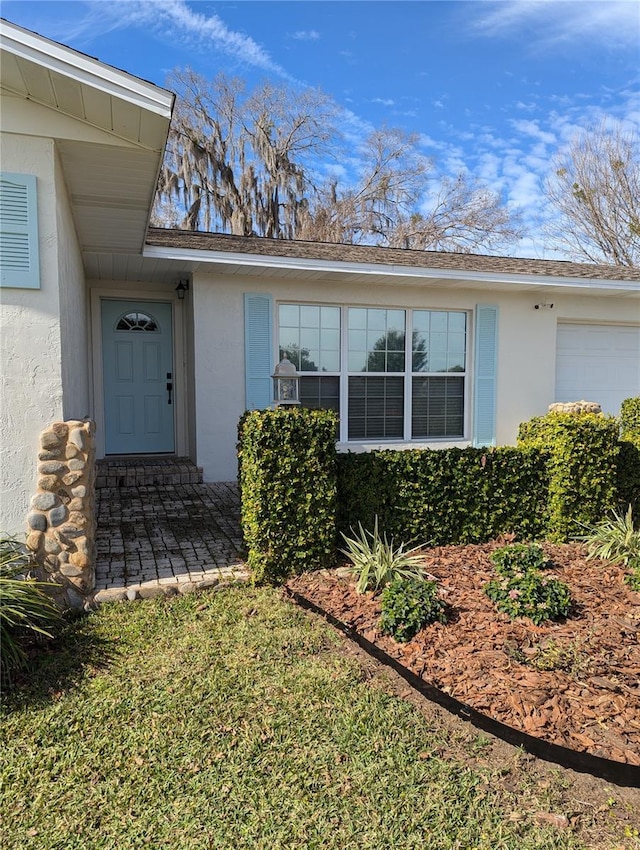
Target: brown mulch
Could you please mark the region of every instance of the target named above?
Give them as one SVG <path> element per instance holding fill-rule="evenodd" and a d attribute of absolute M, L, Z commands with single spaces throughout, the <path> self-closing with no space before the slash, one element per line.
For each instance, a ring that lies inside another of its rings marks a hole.
<path fill-rule="evenodd" d="M 425 553 L 425 569 L 439 582 L 440 592 L 448 607 L 448 622 L 430 624 L 406 645 L 379 632 L 380 598 L 372 593 L 357 595 L 353 581 L 343 576 L 344 570 L 308 573 L 290 580 L 288 586 L 355 630 L 430 683 L 477 710 L 516 729 L 566 747 L 632 765 L 640 765 L 640 593 L 632 592 L 624 582 L 624 570 L 600 561 L 585 561 L 585 550 L 578 545 L 543 545 L 551 564 L 547 572 L 568 584 L 574 603 L 567 621 L 535 625 L 524 619 L 513 621 L 498 612 L 482 591 L 483 584 L 495 577 L 489 555 L 498 543 L 479 545 L 436 547 Z"/>

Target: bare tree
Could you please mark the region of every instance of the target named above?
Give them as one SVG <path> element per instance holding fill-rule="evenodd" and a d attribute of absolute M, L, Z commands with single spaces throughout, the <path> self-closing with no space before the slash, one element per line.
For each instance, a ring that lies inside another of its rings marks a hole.
<path fill-rule="evenodd" d="M 170 131 L 166 154 L 159 182 L 157 217 L 161 218 L 163 204 L 178 202 L 186 210 L 181 225 L 188 229 L 220 229 L 235 234 L 293 238 L 296 230 L 298 213 L 306 208 L 306 195 L 313 190 L 306 158 L 322 154 L 334 134 L 333 119 L 335 108 L 330 99 L 317 90 L 307 89 L 300 93 L 266 84 L 247 97 L 243 81 L 219 75 L 211 83 L 191 70 L 175 71 L 170 82 L 179 95 Z"/>
<path fill-rule="evenodd" d="M 456 179 L 444 178 L 440 181 L 436 194 L 423 212 L 414 212 L 400 221 L 389 237 L 389 246 L 429 250 L 468 252 L 495 250 L 521 238 L 522 233 L 519 223 L 519 216 L 504 205 L 498 195 L 480 184 L 472 177 L 461 173 Z"/>
<path fill-rule="evenodd" d="M 558 215 L 547 227 L 547 234 L 552 244 L 565 250 L 577 259 L 635 267 L 640 261 L 640 148 L 637 136 L 624 131 L 619 125 L 612 128 L 602 123 L 598 126 L 583 131 L 572 139 L 567 149 L 557 156 L 545 188 L 547 197 Z"/>
<path fill-rule="evenodd" d="M 377 128 L 347 157 L 337 125 L 338 109 L 330 98 L 318 91 L 265 84 L 248 95 L 243 82 L 220 75 L 210 83 L 192 71 L 175 71 L 169 83 L 179 93 L 158 188 L 154 219 L 158 224 L 266 237 L 461 251 L 492 248 L 519 237 L 513 218 L 496 196 L 469 179 L 442 180 L 427 213 L 419 211 L 433 177 L 433 163 L 420 152 L 418 137 L 395 128 Z M 347 182 L 325 176 L 340 157 L 351 165 Z"/>
<path fill-rule="evenodd" d="M 300 224 L 299 238 L 344 243 L 375 242 L 387 245 L 389 236 L 415 207 L 426 188 L 432 163 L 418 152 L 418 137 L 396 128 L 383 127 L 372 132 L 357 151 L 357 178 L 355 183 L 343 187 L 336 179 L 326 181 L 319 187 L 317 195 Z"/>

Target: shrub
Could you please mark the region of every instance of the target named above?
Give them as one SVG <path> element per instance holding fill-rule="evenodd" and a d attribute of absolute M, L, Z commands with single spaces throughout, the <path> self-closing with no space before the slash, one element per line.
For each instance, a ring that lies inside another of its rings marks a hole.
<path fill-rule="evenodd" d="M 515 543 L 496 550 L 489 556 L 497 572 L 500 576 L 510 577 L 519 572 L 523 573 L 532 570 L 538 570 L 544 567 L 547 562 L 541 546 L 537 544 L 519 544 Z"/>
<path fill-rule="evenodd" d="M 547 502 L 548 480 L 545 454 L 536 448 L 501 447 L 493 450 L 470 448 L 460 449 L 384 451 L 338 454 L 338 530 L 345 532 L 359 524 L 371 528 L 377 515 L 382 526 L 396 539 L 429 539 L 435 544 L 486 542 L 502 533 L 513 532 L 520 538 L 533 539 L 543 536 L 547 525 Z"/>
<path fill-rule="evenodd" d="M 518 545 L 505 547 L 492 553 L 492 559 L 501 578 L 485 583 L 483 591 L 495 603 L 498 610 L 506 614 L 511 618 L 526 617 L 537 625 L 549 619 L 555 620 L 566 616 L 570 608 L 571 600 L 569 589 L 565 584 L 556 579 L 543 575 L 538 567 L 543 557 L 541 548 L 534 544 L 528 548 Z M 529 553 L 523 552 L 527 548 L 531 549 Z"/>
<path fill-rule="evenodd" d="M 240 420 L 238 452 L 241 501 L 241 523 L 248 552 L 248 562 L 254 582 L 282 583 L 290 576 L 307 570 L 332 566 L 335 560 L 336 472 L 335 434 L 337 419 L 333 411 L 296 408 L 279 408 L 246 413 Z"/>
<path fill-rule="evenodd" d="M 376 515 L 374 522 L 374 529 L 371 533 L 359 525 L 359 533 L 351 537 L 343 536 L 347 549 L 341 550 L 352 562 L 352 574 L 357 577 L 356 591 L 361 594 L 368 590 L 376 591 L 398 578 L 420 580 L 423 576 L 423 556 L 413 554 L 423 547 L 417 546 L 405 551 L 404 543 L 395 548 L 393 540 L 388 541 L 386 534 L 380 535 L 378 528 L 378 519 Z"/>
<path fill-rule="evenodd" d="M 45 593 L 47 583 L 34 581 L 25 575 L 33 564 L 29 555 L 24 552 L 23 548 L 15 539 L 5 538 L 0 541 L 0 671 L 3 678 L 10 677 L 14 671 L 24 666 L 27 660 L 25 645 L 37 635 L 52 638 L 54 628 L 61 619 L 61 615 L 52 598 Z"/>
<path fill-rule="evenodd" d="M 621 428 L 621 435 L 623 439 L 632 441 L 636 443 L 640 443 L 640 396 L 625 399 L 622 403 L 620 420 Z"/>
<path fill-rule="evenodd" d="M 380 621 L 381 632 L 394 637 L 398 642 L 408 642 L 423 628 L 433 622 L 446 622 L 445 607 L 444 603 L 438 596 L 438 587 L 436 581 L 397 578 L 386 586 L 381 595 L 382 611 Z"/>
<path fill-rule="evenodd" d="M 518 437 L 518 446 L 531 446 L 548 451 L 549 491 L 549 538 L 559 543 L 572 538 L 578 525 L 592 523 L 616 505 L 619 445 L 618 440 L 618 423 L 614 417 L 587 413 L 550 413 L 543 417 L 538 417 L 521 424 Z"/>
<path fill-rule="evenodd" d="M 630 504 L 625 515 L 619 514 L 614 510 L 612 518 L 608 518 L 589 528 L 585 534 L 575 537 L 586 543 L 588 551 L 588 559 L 599 558 L 615 564 L 622 564 L 632 571 L 625 579 L 633 589 L 640 590 L 640 531 L 634 523 L 632 507 Z"/>

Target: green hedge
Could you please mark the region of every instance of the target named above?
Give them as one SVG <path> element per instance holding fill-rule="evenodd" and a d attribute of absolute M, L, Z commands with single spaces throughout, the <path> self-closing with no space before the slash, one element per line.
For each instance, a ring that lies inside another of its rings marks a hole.
<path fill-rule="evenodd" d="M 640 397 L 634 397 L 623 400 L 621 407 L 621 416 L 620 418 L 622 439 L 631 441 L 640 446 Z"/>
<path fill-rule="evenodd" d="M 521 424 L 518 437 L 518 447 L 535 447 L 549 452 L 549 520 L 548 535 L 549 539 L 561 542 L 572 538 L 579 530 L 580 524 L 593 525 L 600 521 L 617 504 L 619 442 L 618 438 L 619 426 L 615 417 L 585 413 L 550 413 Z"/>
<path fill-rule="evenodd" d="M 380 528 L 398 541 L 421 543 L 429 541 L 435 544 L 486 542 L 504 532 L 513 532 L 523 539 L 534 539 L 544 536 L 547 524 L 547 502 L 548 480 L 545 453 L 538 450 L 504 447 L 496 449 L 389 450 L 338 455 L 338 530 L 347 533 L 359 524 L 372 529 L 375 515 L 379 517 Z"/>
<path fill-rule="evenodd" d="M 336 474 L 335 436 L 337 419 L 333 411 L 316 411 L 300 408 L 279 408 L 267 410 L 246 412 L 240 421 L 238 450 L 242 529 L 248 550 L 248 564 L 255 582 L 281 583 L 291 576 L 306 570 L 332 566 L 335 560 Z"/>

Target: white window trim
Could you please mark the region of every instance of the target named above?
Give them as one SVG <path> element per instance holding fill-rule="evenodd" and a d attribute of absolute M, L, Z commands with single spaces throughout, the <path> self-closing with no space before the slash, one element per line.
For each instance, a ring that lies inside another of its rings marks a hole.
<path fill-rule="evenodd" d="M 471 359 L 472 318 L 474 313 L 470 309 L 421 306 L 413 307 L 373 304 L 339 304 L 328 302 L 303 301 L 289 298 L 276 301 L 274 339 L 276 362 L 280 360 L 280 325 L 279 318 L 281 305 L 340 307 L 340 372 L 300 372 L 300 377 L 340 377 L 340 431 L 337 446 L 339 451 L 368 451 L 379 449 L 425 448 L 434 447 L 440 448 L 463 447 L 471 445 L 470 435 L 472 402 Z M 404 376 L 404 428 L 403 438 L 377 438 L 348 440 L 348 397 L 349 377 L 360 373 L 350 373 L 348 369 L 348 311 L 350 307 L 368 309 L 401 310 L 405 315 L 405 371 L 396 373 L 384 372 L 363 373 L 368 376 L 393 377 Z M 412 377 L 443 377 L 450 373 L 413 372 L 408 367 L 412 365 L 413 315 L 415 311 L 457 312 L 466 314 L 465 371 L 455 375 L 464 378 L 463 437 L 444 437 L 412 438 Z"/>

